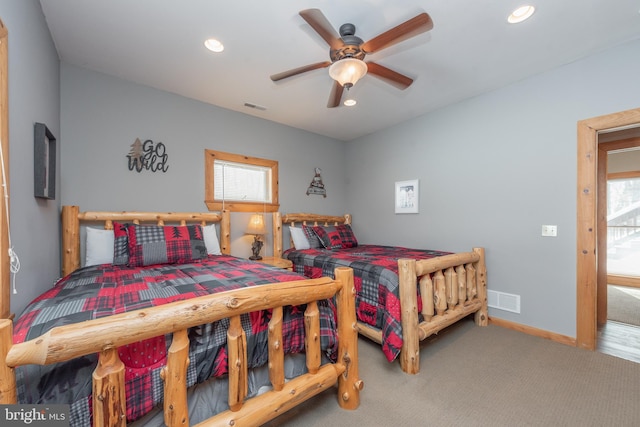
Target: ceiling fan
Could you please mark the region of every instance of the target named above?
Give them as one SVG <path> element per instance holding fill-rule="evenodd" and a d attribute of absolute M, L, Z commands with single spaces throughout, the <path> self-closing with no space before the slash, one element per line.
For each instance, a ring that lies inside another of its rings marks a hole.
<path fill-rule="evenodd" d="M 317 69 L 329 67 L 329 74 L 335 81 L 326 107 L 331 108 L 339 106 L 345 88 L 349 89 L 367 72 L 400 89 L 405 89 L 413 83 L 413 79 L 374 62 L 364 62 L 364 58 L 368 54 L 374 53 L 432 29 L 434 24 L 430 16 L 424 12 L 381 34 L 366 42 L 355 35 L 355 25 L 348 23 L 341 25 L 338 34 L 321 11 L 317 9 L 308 9 L 299 12 L 300 16 L 330 45 L 330 61 L 318 62 L 272 75 L 270 79 L 274 82 Z"/>

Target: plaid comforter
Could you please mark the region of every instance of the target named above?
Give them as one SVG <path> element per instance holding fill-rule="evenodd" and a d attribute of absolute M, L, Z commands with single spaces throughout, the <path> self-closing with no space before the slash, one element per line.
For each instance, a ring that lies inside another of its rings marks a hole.
<path fill-rule="evenodd" d="M 19 343 L 36 337 L 56 326 L 79 322 L 237 288 L 302 279 L 299 274 L 234 257 L 221 255 L 209 257 L 192 264 L 171 265 L 167 264 L 140 268 L 108 265 L 85 267 L 60 280 L 55 286 L 32 302 L 14 324 L 14 342 Z M 91 425 L 91 376 L 97 364 L 97 355 L 90 355 L 64 363 L 44 366 L 28 365 L 16 369 L 19 402 L 36 404 L 57 403 L 71 404 L 71 424 L 75 426 Z M 159 376 L 172 338 L 168 335 L 119 348 L 119 355 L 125 366 L 127 420 L 133 421 L 149 411 L 163 399 L 163 382 Z M 227 373 L 226 344 L 226 330 L 229 322 L 226 320 L 193 328 L 189 331 L 190 349 L 187 381 L 189 386 Z M 267 334 L 270 311 L 243 314 L 242 324 L 247 336 L 248 360 L 250 367 L 262 366 L 268 361 Z M 286 354 L 304 352 L 304 307 L 288 307 L 285 311 L 283 326 L 284 348 Z M 319 305 L 321 316 L 321 335 L 322 347 L 330 359 L 335 360 L 337 345 L 335 307 L 331 301 L 321 301 Z"/>
<path fill-rule="evenodd" d="M 353 248 L 328 250 L 324 249 L 286 250 L 282 256 L 292 261 L 294 271 L 310 278 L 333 276 L 334 269 L 340 265 L 353 268 L 356 291 L 356 313 L 359 321 L 381 330 L 383 340 L 382 349 L 389 362 L 395 360 L 401 351 L 402 341 L 401 313 L 399 295 L 398 258 L 426 259 L 449 254 L 448 252 L 376 245 L 360 245 Z"/>

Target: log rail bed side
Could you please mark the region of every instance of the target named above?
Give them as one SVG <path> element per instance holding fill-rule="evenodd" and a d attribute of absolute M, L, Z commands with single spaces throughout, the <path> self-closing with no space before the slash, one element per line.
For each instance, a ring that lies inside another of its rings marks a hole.
<path fill-rule="evenodd" d="M 477 247 L 469 252 L 463 252 L 429 259 L 419 260 L 405 258 L 398 261 L 399 291 L 403 337 L 402 349 L 399 357 L 402 370 L 413 375 L 419 372 L 419 349 L 421 341 L 474 312 L 475 323 L 480 326 L 488 326 L 488 315 L 486 285 L 486 268 L 484 247 Z M 312 225 L 329 225 L 352 224 L 352 217 L 348 214 L 341 216 L 329 216 L 307 213 L 299 213 L 283 214 L 278 212 L 273 214 L 274 246 L 274 256 L 281 256 L 283 251 L 282 226 L 287 225 L 303 224 Z M 360 334 L 378 343 L 382 344 L 382 334 L 380 330 L 358 321 L 358 330 Z M 422 312 L 418 313 L 418 293 L 419 288 L 422 305 Z M 419 313 L 424 318 L 419 322 Z"/>
<path fill-rule="evenodd" d="M 254 426 L 263 424 L 337 383 L 339 405 L 347 410 L 359 407 L 359 392 L 364 384 L 358 377 L 357 333 L 354 302 L 353 271 L 348 268 L 337 268 L 334 279 L 325 278 L 276 283 L 224 292 L 54 328 L 41 336 L 20 344 L 13 344 L 13 322 L 9 319 L 0 319 L 0 404 L 11 404 L 17 402 L 15 367 L 26 364 L 51 364 L 88 354 L 99 353 L 98 364 L 93 376 L 94 426 L 125 426 L 126 422 L 124 366 L 118 355 L 118 347 L 149 338 L 172 333 L 173 339 L 161 377 L 165 381 L 164 420 L 168 426 L 189 425 L 186 382 L 189 342 L 187 328 L 226 318 L 231 319 L 228 331 L 229 379 L 228 401 L 230 409 L 201 422 L 199 426 L 219 425 Z M 250 399 L 246 398 L 248 386 L 248 366 L 246 338 L 240 320 L 240 314 L 273 308 L 273 314 L 269 324 L 268 351 L 268 366 L 271 390 Z M 307 373 L 285 383 L 284 375 L 284 355 L 282 343 L 282 306 L 307 304 L 305 315 Z M 177 221 L 224 221 L 224 215 L 208 214 L 107 213 L 80 213 L 77 207 L 64 207 L 62 211 L 78 220 L 63 219 L 64 233 L 75 245 L 62 257 L 80 258 L 75 246 L 79 230 L 75 228 L 82 221 L 104 221 L 107 229 L 111 221 L 134 217 L 140 221 L 154 221 L 159 224 L 166 220 Z M 320 333 L 317 301 L 336 295 L 339 342 L 337 363 L 321 365 Z M 225 227 L 222 223 L 221 248 L 225 239 Z"/>

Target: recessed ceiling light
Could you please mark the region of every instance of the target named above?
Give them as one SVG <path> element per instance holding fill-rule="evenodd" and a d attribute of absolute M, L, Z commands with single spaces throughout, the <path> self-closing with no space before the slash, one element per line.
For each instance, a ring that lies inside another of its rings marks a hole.
<path fill-rule="evenodd" d="M 534 7 L 530 5 L 525 5 L 518 8 L 511 13 L 507 19 L 509 23 L 519 23 L 527 19 L 532 16 L 535 11 Z"/>
<path fill-rule="evenodd" d="M 206 48 L 214 52 L 218 53 L 223 51 L 224 49 L 224 45 L 219 41 L 215 39 L 211 38 L 205 41 L 204 44 Z"/>
<path fill-rule="evenodd" d="M 354 99 L 346 99 L 343 104 L 348 107 L 356 105 L 357 101 Z"/>

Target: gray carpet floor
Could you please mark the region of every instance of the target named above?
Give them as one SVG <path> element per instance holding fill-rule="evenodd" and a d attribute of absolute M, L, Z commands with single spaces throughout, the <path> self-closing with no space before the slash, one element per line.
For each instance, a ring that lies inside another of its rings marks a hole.
<path fill-rule="evenodd" d="M 640 289 L 631 287 L 608 285 L 607 300 L 607 319 L 640 327 Z"/>
<path fill-rule="evenodd" d="M 364 382 L 360 407 L 354 411 L 342 410 L 337 404 L 336 390 L 332 388 L 273 420 L 268 426 L 534 426 L 640 426 L 640 364 L 603 354 L 580 349 L 496 326 L 478 327 L 468 318 L 421 343 L 421 372 L 416 375 L 403 374 L 398 363 L 387 363 L 378 345 L 362 337 L 359 341 L 360 376 Z"/>

